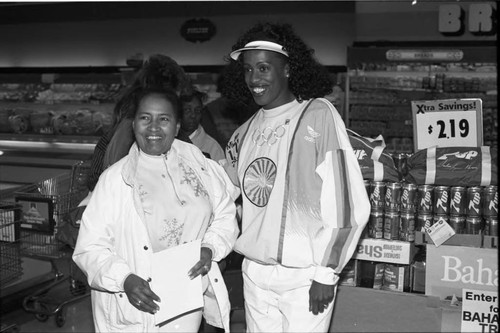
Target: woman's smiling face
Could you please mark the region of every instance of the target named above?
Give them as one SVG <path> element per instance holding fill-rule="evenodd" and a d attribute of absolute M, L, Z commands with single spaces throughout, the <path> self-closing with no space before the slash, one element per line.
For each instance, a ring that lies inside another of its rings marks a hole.
<path fill-rule="evenodd" d="M 165 96 L 157 93 L 151 93 L 142 98 L 139 104 L 138 109 L 133 124 L 133 128 L 137 144 L 142 151 L 149 155 L 160 155 L 169 151 L 174 140 L 180 128 L 180 123 L 173 106 L 171 102 L 167 100 Z"/>
<path fill-rule="evenodd" d="M 245 82 L 251 93 L 256 103 L 266 109 L 271 109 L 290 102 L 295 99 L 288 86 L 288 79 L 289 67 L 286 61 L 286 57 L 275 52 L 262 50 L 250 50 L 242 53 L 244 70 Z"/>

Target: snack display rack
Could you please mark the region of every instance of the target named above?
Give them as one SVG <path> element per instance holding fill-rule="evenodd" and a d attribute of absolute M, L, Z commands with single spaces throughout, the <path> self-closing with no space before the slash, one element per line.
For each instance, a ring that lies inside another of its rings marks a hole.
<path fill-rule="evenodd" d="M 24 298 L 23 303 L 24 310 L 35 315 L 36 319 L 42 322 L 47 321 L 50 316 L 54 315 L 56 325 L 61 328 L 65 322 L 65 306 L 90 295 L 85 283 L 75 278 L 80 272 L 71 259 L 73 244 L 67 244 L 58 237 L 61 227 L 65 224 L 73 224 L 73 229 L 78 231 L 78 225 L 71 219 L 71 214 L 87 194 L 86 185 L 86 178 L 89 168 L 88 163 L 80 162 L 74 165 L 70 173 L 60 175 L 34 184 L 28 185 L 18 190 L 14 195 L 17 203 L 22 205 L 22 216 L 20 226 L 20 255 L 36 259 L 50 261 L 55 275 L 54 281 Z M 32 201 L 45 203 L 49 209 L 39 211 L 46 214 L 43 228 L 37 223 L 30 223 L 28 207 Z M 62 267 L 69 267 L 69 272 L 63 272 Z"/>

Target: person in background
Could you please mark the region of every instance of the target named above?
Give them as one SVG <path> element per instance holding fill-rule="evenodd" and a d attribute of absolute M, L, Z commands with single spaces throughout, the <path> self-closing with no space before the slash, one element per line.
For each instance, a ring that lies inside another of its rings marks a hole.
<path fill-rule="evenodd" d="M 206 156 L 216 161 L 224 160 L 225 158 L 224 152 L 221 146 L 214 138 L 207 134 L 201 124 L 202 114 L 207 110 L 204 110 L 203 103 L 206 98 L 204 93 L 194 90 L 192 95 L 181 95 L 181 101 L 183 109 L 183 113 L 180 131 L 185 137 L 189 137 L 190 141 L 202 151 Z"/>
<path fill-rule="evenodd" d="M 150 287 L 152 272 L 152 257 L 154 253 L 201 238 L 200 260 L 187 273 L 192 279 L 202 273 L 203 289 L 205 293 L 205 307 L 202 313 L 209 324 L 229 331 L 229 297 L 217 264 L 211 264 L 220 260 L 230 253 L 239 231 L 235 218 L 236 210 L 230 191 L 233 186 L 220 164 L 204 157 L 200 150 L 188 143 L 175 139 L 179 131 L 182 108 L 175 91 L 162 88 L 149 88 L 137 87 L 132 96 L 130 110 L 135 110 L 132 125 L 135 140 L 126 156 L 105 170 L 99 179 L 82 217 L 79 234 L 73 255 L 73 259 L 86 275 L 91 291 L 94 323 L 97 332 L 199 332 L 202 315 L 201 310 L 182 315 L 160 327 L 155 326 L 153 314 L 166 302 L 176 302 L 176 299 L 160 299 Z"/>
<path fill-rule="evenodd" d="M 313 52 L 288 24 L 259 23 L 243 34 L 232 47 L 224 77 L 219 88 L 223 96 L 249 104 L 252 98 L 260 107 L 257 113 L 235 131 L 226 148 L 227 161 L 225 168 L 234 184 L 239 186 L 242 194 L 242 229 L 235 246 L 235 251 L 245 256 L 242 265 L 247 332 L 327 332 L 330 324 L 339 275 L 353 254 L 363 229 L 369 218 L 370 206 L 357 160 L 352 148 L 342 119 L 332 104 L 322 97 L 331 92 L 332 84 L 327 70 L 314 59 Z"/>

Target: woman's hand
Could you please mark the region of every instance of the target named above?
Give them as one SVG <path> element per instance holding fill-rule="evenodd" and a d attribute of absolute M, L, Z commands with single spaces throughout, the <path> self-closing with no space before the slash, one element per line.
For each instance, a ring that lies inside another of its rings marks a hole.
<path fill-rule="evenodd" d="M 200 260 L 192 267 L 188 273 L 189 277 L 193 279 L 199 275 L 204 275 L 208 273 L 210 271 L 212 263 L 212 250 L 206 247 L 201 247 L 201 249 Z"/>
<path fill-rule="evenodd" d="M 313 280 L 311 287 L 309 291 L 310 298 L 309 303 L 309 311 L 313 312 L 314 315 L 317 315 L 319 311 L 319 313 L 323 313 L 324 311 L 333 300 L 335 292 L 335 285 L 328 285 L 322 284 Z"/>
<path fill-rule="evenodd" d="M 153 314 L 159 310 L 159 306 L 154 302 L 161 302 L 160 298 L 150 289 L 149 283 L 140 277 L 134 274 L 130 274 L 124 281 L 124 290 L 127 296 L 130 303 L 135 307 L 141 311 L 146 312 Z"/>

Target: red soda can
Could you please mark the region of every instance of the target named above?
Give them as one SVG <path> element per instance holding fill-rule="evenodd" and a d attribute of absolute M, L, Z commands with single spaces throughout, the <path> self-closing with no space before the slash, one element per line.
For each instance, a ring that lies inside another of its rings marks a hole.
<path fill-rule="evenodd" d="M 462 215 L 458 216 L 459 215 L 451 215 L 449 218 L 449 223 L 450 225 L 454 230 L 456 234 L 463 234 L 465 229 L 466 221 L 466 217 Z"/>
<path fill-rule="evenodd" d="M 384 215 L 383 211 L 372 211 L 370 212 L 369 223 L 369 236 L 372 238 L 381 239 L 383 238 L 384 224 Z"/>
<path fill-rule="evenodd" d="M 399 240 L 410 242 L 411 242 L 415 241 L 415 215 L 413 212 L 403 211 L 401 214 L 400 219 Z"/>
<path fill-rule="evenodd" d="M 485 230 L 486 230 L 488 235 L 491 236 L 497 236 L 498 238 L 498 219 L 497 217 L 489 216 L 485 218 Z"/>
<path fill-rule="evenodd" d="M 486 186 L 483 190 L 483 210 L 482 212 L 483 216 L 492 216 L 497 217 L 498 215 L 498 187 L 494 185 L 489 185 L 491 186 Z"/>
<path fill-rule="evenodd" d="M 450 187 L 446 186 L 437 186 L 434 188 L 433 209 L 433 213 L 437 215 L 445 215 L 449 214 L 450 198 Z"/>
<path fill-rule="evenodd" d="M 386 211 L 397 211 L 400 209 L 401 189 L 401 183 L 397 182 L 387 182 L 385 185 L 385 199 L 384 206 Z"/>
<path fill-rule="evenodd" d="M 433 210 L 433 192 L 434 186 L 430 185 L 420 185 L 418 187 L 417 204 L 417 208 L 418 212 L 425 215 L 432 214 Z"/>
<path fill-rule="evenodd" d="M 460 216 L 465 215 L 466 215 L 466 187 L 462 186 L 453 186 L 450 190 L 450 215 Z"/>
<path fill-rule="evenodd" d="M 384 182 L 380 182 L 372 181 L 370 184 L 370 195 L 369 195 L 371 207 L 372 210 L 383 210 L 384 206 L 385 187 L 385 183 Z"/>
<path fill-rule="evenodd" d="M 467 216 L 466 221 L 466 234 L 479 234 L 481 233 L 482 225 L 482 219 L 481 217 L 473 216 Z"/>
<path fill-rule="evenodd" d="M 425 232 L 426 231 L 425 228 L 427 228 L 433 225 L 433 220 L 432 215 L 424 214 L 419 214 L 417 215 L 416 226 L 416 230 L 421 232 Z"/>
<path fill-rule="evenodd" d="M 400 217 L 398 212 L 396 211 L 387 211 L 385 212 L 384 221 L 384 230 L 383 235 L 384 239 L 391 240 L 397 240 L 399 239 L 399 235 Z"/>
<path fill-rule="evenodd" d="M 413 211 L 413 213 L 416 209 L 417 195 L 417 186 L 416 184 L 408 183 L 403 183 L 401 187 L 401 210 L 408 211 Z"/>
<path fill-rule="evenodd" d="M 481 217 L 482 213 L 482 202 L 481 187 L 477 186 L 473 186 L 475 187 L 468 187 L 467 190 L 467 195 L 466 208 L 467 216 Z"/>

